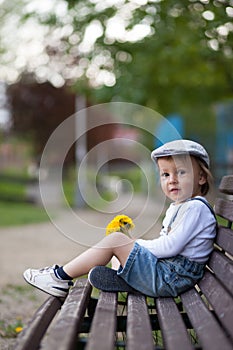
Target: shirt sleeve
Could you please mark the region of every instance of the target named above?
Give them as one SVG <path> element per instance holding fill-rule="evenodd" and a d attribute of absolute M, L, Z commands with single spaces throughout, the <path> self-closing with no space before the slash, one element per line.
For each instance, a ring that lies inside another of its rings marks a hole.
<path fill-rule="evenodd" d="M 182 253 L 187 245 L 192 241 L 199 235 L 203 234 L 207 228 L 211 225 L 215 224 L 215 220 L 209 209 L 206 205 L 200 202 L 194 201 L 188 201 L 182 209 L 180 215 L 178 215 L 172 226 L 171 231 L 167 235 L 163 235 L 153 240 L 146 240 L 140 239 L 136 242 L 150 250 L 153 254 L 159 258 L 163 258 L 175 256 Z M 213 239 L 213 237 L 206 237 L 206 239 Z"/>

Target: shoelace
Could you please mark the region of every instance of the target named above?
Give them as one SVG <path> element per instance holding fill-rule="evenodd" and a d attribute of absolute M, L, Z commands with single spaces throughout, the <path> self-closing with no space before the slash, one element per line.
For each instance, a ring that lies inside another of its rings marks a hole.
<path fill-rule="evenodd" d="M 52 266 L 48 266 L 40 269 L 39 272 L 41 273 L 45 272 L 48 272 L 52 269 L 53 270 L 59 267 L 58 265 L 53 265 L 55 266 L 50 267 Z"/>
<path fill-rule="evenodd" d="M 58 265 L 53 265 L 55 266 L 50 267 L 52 266 L 45 267 L 40 269 L 39 272 L 41 273 L 45 272 L 49 272 L 51 269 L 54 270 L 58 268 L 60 266 Z M 69 281 L 68 282 L 68 286 L 70 287 L 74 285 L 73 281 L 71 280 Z M 59 281 L 63 281 L 65 282 L 67 281 L 61 280 Z"/>

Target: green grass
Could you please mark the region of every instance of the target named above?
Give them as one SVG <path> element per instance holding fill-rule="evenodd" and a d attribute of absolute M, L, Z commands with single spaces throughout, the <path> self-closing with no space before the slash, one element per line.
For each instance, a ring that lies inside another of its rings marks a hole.
<path fill-rule="evenodd" d="M 0 301 L 1 307 L 7 308 L 11 300 L 14 300 L 16 308 L 17 310 L 17 306 L 22 304 L 26 301 L 32 302 L 32 305 L 36 305 L 38 300 L 35 294 L 33 289 L 28 285 L 20 285 L 6 284 L 1 290 L 1 297 Z M 13 314 L 9 314 L 9 317 L 5 318 L 0 316 L 0 338 L 15 338 L 23 330 L 24 324 L 23 319 L 25 316 L 21 317 L 20 315 L 15 316 L 17 312 L 13 312 Z M 19 306 L 19 310 L 21 310 L 20 308 Z"/>
<path fill-rule="evenodd" d="M 6 171 L 0 173 L 0 227 L 14 226 L 18 226 L 28 224 L 44 222 L 49 220 L 46 212 L 43 208 L 36 205 L 32 204 L 27 201 L 27 185 L 32 179 L 26 172 L 22 171 L 11 171 L 10 169 Z"/>
<path fill-rule="evenodd" d="M 46 212 L 43 208 L 31 204 L 25 203 L 16 203 L 0 202 L 0 227 L 15 226 L 23 225 L 27 224 L 44 222 L 49 220 L 48 216 Z"/>
<path fill-rule="evenodd" d="M 0 337 L 5 338 L 13 338 L 17 337 L 18 333 L 20 333 L 21 332 L 23 328 L 23 324 L 21 320 L 22 319 L 17 319 L 12 323 L 8 324 L 5 320 L 1 320 L 0 318 Z"/>
<path fill-rule="evenodd" d="M 0 201 L 6 200 L 7 201 L 11 201 L 22 202 L 27 200 L 26 194 L 26 190 L 27 182 L 29 179 L 27 176 L 19 174 L 18 176 L 6 173 L 4 174 L 0 173 Z"/>
<path fill-rule="evenodd" d="M 25 197 L 26 199 L 25 192 L 25 186 L 20 185 L 22 184 L 12 183 L 5 183 L 1 181 L 0 186 L 0 194 L 3 195 L 10 197 L 14 197 L 13 196 L 24 199 Z"/>
<path fill-rule="evenodd" d="M 217 221 L 219 225 L 227 227 L 225 226 L 228 226 L 228 220 L 225 219 L 219 216 L 215 216 L 217 217 Z"/>

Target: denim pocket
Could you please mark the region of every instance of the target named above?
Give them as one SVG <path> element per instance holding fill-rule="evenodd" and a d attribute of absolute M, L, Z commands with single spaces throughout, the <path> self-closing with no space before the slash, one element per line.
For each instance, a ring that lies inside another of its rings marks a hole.
<path fill-rule="evenodd" d="M 179 256 L 174 258 L 168 259 L 160 259 L 158 269 L 159 270 L 158 279 L 157 289 L 160 296 L 176 296 L 194 286 L 197 282 L 203 275 L 203 269 L 200 264 L 193 262 L 182 256 Z"/>
<path fill-rule="evenodd" d="M 189 289 L 195 285 L 196 284 L 196 280 L 189 277 L 184 277 L 177 274 L 176 275 L 173 280 L 171 280 L 170 284 L 171 288 L 175 294 L 176 295 L 177 295 Z"/>

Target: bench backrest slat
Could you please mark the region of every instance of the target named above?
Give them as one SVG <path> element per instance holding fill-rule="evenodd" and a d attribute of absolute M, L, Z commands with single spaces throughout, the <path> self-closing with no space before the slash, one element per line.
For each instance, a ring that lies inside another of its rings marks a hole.
<path fill-rule="evenodd" d="M 94 315 L 91 327 L 89 339 L 88 343 L 85 349 L 88 350 L 98 349 L 105 350 L 109 350 L 114 349 L 115 339 L 116 323 L 117 309 L 117 294 L 108 292 L 100 292 L 100 294 Z"/>
<path fill-rule="evenodd" d="M 232 350 L 232 345 L 213 315 L 209 311 L 202 299 L 195 289 L 191 289 L 181 295 L 181 298 L 186 311 L 193 326 L 197 334 L 199 340 L 201 344 L 204 349 L 218 350 L 221 349 L 228 350 Z"/>
<path fill-rule="evenodd" d="M 219 186 L 219 190 L 220 192 L 228 194 L 233 195 L 233 177 L 232 175 L 228 175 L 223 177 L 222 178 Z"/>
<path fill-rule="evenodd" d="M 217 198 L 215 204 L 215 213 L 220 216 L 230 221 L 231 222 L 233 222 L 233 201 L 227 200 L 228 199 Z"/>
<path fill-rule="evenodd" d="M 225 255 L 220 252 L 214 251 L 212 254 L 208 264 L 210 267 L 214 272 L 217 277 L 223 284 L 229 292 L 229 293 L 233 295 L 233 265 L 232 261 L 228 259 Z"/>
<path fill-rule="evenodd" d="M 156 298 L 156 308 L 158 315 L 159 322 L 163 337 L 164 341 L 165 348 L 168 350 L 173 349 L 181 349 L 192 350 L 194 346 L 192 346 L 185 326 L 182 319 L 181 315 L 173 298 Z"/>
<path fill-rule="evenodd" d="M 224 226 L 219 226 L 218 229 L 218 233 L 216 239 L 216 244 L 226 251 L 228 253 L 232 255 L 233 257 L 233 232 L 230 228 L 222 227 Z"/>
<path fill-rule="evenodd" d="M 140 294 L 129 294 L 127 301 L 127 341 L 126 346 L 127 350 L 133 350 L 137 349 L 144 350 L 152 350 L 154 349 L 151 325 L 147 306 L 145 296 Z"/>
<path fill-rule="evenodd" d="M 216 315 L 232 338 L 233 340 L 233 326 L 232 328 L 233 320 L 233 307 L 232 298 L 228 292 L 224 288 L 214 277 L 210 272 L 206 272 L 203 278 L 199 283 L 199 286 L 213 308 Z"/>

